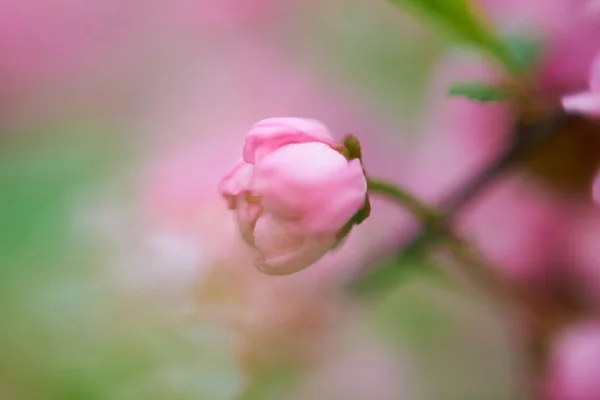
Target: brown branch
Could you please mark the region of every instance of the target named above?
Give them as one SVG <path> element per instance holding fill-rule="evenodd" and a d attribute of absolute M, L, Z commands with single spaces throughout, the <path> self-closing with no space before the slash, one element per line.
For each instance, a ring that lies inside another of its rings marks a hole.
<path fill-rule="evenodd" d="M 512 143 L 485 168 L 449 194 L 441 203 L 438 209 L 443 213 L 446 226 L 450 226 L 452 222 L 461 211 L 497 178 L 502 174 L 506 172 L 528 156 L 532 150 L 542 145 L 568 124 L 572 117 L 562 111 L 558 111 L 549 118 L 538 124 L 531 124 L 521 123 L 517 124 L 513 138 Z M 429 243 L 427 235 L 428 226 L 420 226 L 409 238 L 401 248 L 399 254 L 403 255 Z"/>

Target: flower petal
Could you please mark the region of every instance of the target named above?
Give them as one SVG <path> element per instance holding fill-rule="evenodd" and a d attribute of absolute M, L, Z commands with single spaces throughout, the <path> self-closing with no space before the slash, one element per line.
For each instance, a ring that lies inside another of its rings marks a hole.
<path fill-rule="evenodd" d="M 598 171 L 595 178 L 592 188 L 592 192 L 593 198 L 596 204 L 600 206 L 600 171 Z"/>
<path fill-rule="evenodd" d="M 313 205 L 312 211 L 304 215 L 301 224 L 302 229 L 310 231 L 327 231 L 333 227 L 339 227 L 343 226 L 364 206 L 366 199 L 367 185 L 363 170 L 360 161 L 355 159 L 349 162 L 347 166 L 339 175 L 333 184 L 328 188 L 331 194 L 317 203 Z"/>
<path fill-rule="evenodd" d="M 562 97 L 562 105 L 566 111 L 581 114 L 597 117 L 600 116 L 600 93 L 586 92 L 576 94 Z"/>
<path fill-rule="evenodd" d="M 240 159 L 234 166 L 223 178 L 219 186 L 219 191 L 223 197 L 227 200 L 229 208 L 232 209 L 236 208 L 236 199 L 240 196 L 249 191 L 252 176 L 253 166 Z"/>
<path fill-rule="evenodd" d="M 333 146 L 335 143 L 327 127 L 317 120 L 300 118 L 271 118 L 260 121 L 254 125 L 247 135 L 243 152 L 243 157 L 246 162 L 253 164 L 260 158 L 284 145 L 295 143 L 318 142 L 327 144 Z"/>
<path fill-rule="evenodd" d="M 260 257 L 255 260 L 255 267 L 264 273 L 271 275 L 287 275 L 301 270 L 310 266 L 320 259 L 332 248 L 336 241 L 335 235 L 325 234 L 301 234 L 294 232 L 287 221 L 278 218 L 267 214 L 258 219 L 254 232 L 255 247 L 260 251 Z"/>
<path fill-rule="evenodd" d="M 600 95 L 600 52 L 599 52 L 592 63 L 590 74 L 590 90 L 596 94 Z"/>
<path fill-rule="evenodd" d="M 242 237 L 246 243 L 252 246 L 254 245 L 254 231 L 256 223 L 259 218 L 263 213 L 263 209 L 260 203 L 255 201 L 250 201 L 245 197 L 240 197 L 236 200 L 237 204 L 236 215 L 239 229 Z"/>
<path fill-rule="evenodd" d="M 265 211 L 286 219 L 297 221 L 296 227 L 303 231 L 337 232 L 364 204 L 366 192 L 366 180 L 359 160 L 348 161 L 339 153 L 322 143 L 305 143 L 285 146 L 267 155 L 256 165 L 252 191 L 261 197 Z"/>

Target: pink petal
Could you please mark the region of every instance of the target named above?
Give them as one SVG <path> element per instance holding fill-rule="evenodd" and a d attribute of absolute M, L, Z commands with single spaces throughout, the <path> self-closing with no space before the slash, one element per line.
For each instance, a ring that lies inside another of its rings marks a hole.
<path fill-rule="evenodd" d="M 339 230 L 339 228 L 347 223 L 364 205 L 366 197 L 367 185 L 362 166 L 359 160 L 351 160 L 345 169 L 331 186 L 327 188 L 330 194 L 323 198 L 315 204 L 313 204 L 310 212 L 306 213 L 301 223 L 301 227 L 305 230 L 312 231 L 329 231 L 333 228 Z"/>
<path fill-rule="evenodd" d="M 243 152 L 243 157 L 246 162 L 254 164 L 256 160 L 286 144 L 313 142 L 320 142 L 333 146 L 335 143 L 327 127 L 320 122 L 312 119 L 294 118 L 269 118 L 261 121 L 254 125 L 247 135 Z"/>
<path fill-rule="evenodd" d="M 593 198 L 596 204 L 600 206 L 600 172 L 598 172 L 595 178 L 592 188 L 592 192 Z"/>
<path fill-rule="evenodd" d="M 559 336 L 551 358 L 551 366 L 549 386 L 549 397 L 553 400 L 594 400 L 600 398 L 600 382 L 597 377 L 600 369 L 600 325 L 596 322 L 591 322 L 578 325 L 564 332 Z"/>
<path fill-rule="evenodd" d="M 592 63 L 590 74 L 590 87 L 591 91 L 599 95 L 600 95 L 600 52 L 599 52 Z"/>
<path fill-rule="evenodd" d="M 241 197 L 236 200 L 236 215 L 239 229 L 242 237 L 246 243 L 252 246 L 254 245 L 254 231 L 256 223 L 259 218 L 263 213 L 263 209 L 260 203 L 256 202 L 248 202 L 245 198 Z"/>
<path fill-rule="evenodd" d="M 596 117 L 600 116 L 600 93 L 586 92 L 566 96 L 562 98 L 562 105 L 566 111 Z"/>
<path fill-rule="evenodd" d="M 236 208 L 236 198 L 249 190 L 252 177 L 252 173 L 253 169 L 252 165 L 246 163 L 242 160 L 239 160 L 234 166 L 223 178 L 219 186 L 219 191 L 223 197 L 227 200 L 230 209 Z"/>
<path fill-rule="evenodd" d="M 254 232 L 254 239 L 255 247 L 260 251 L 261 257 L 255 261 L 256 268 L 269 275 L 285 275 L 293 273 L 310 266 L 322 257 L 332 248 L 336 241 L 335 235 L 320 234 L 312 235 L 299 234 L 290 229 L 289 223 L 272 215 L 265 215 L 257 220 Z"/>
<path fill-rule="evenodd" d="M 298 228 L 305 231 L 337 232 L 364 204 L 366 192 L 366 181 L 359 160 L 354 160 L 350 163 L 339 153 L 322 143 L 302 143 L 283 147 L 263 158 L 255 167 L 255 173 L 252 191 L 261 197 L 265 211 L 287 219 L 296 220 Z"/>
<path fill-rule="evenodd" d="M 523 284 L 542 284 L 553 277 L 554 268 L 550 267 L 556 263 L 556 259 L 561 256 L 564 229 L 556 229 L 557 226 L 566 226 L 568 220 L 562 204 L 529 183 L 524 185 L 518 179 L 502 181 L 491 187 L 478 199 L 470 205 L 459 221 L 460 230 L 475 243 L 493 265 L 501 269 L 509 277 Z"/>

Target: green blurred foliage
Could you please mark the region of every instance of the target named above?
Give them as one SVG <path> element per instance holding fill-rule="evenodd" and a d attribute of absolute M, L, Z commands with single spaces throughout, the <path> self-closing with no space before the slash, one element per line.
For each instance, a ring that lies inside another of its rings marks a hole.
<path fill-rule="evenodd" d="M 310 16 L 311 29 L 306 29 L 306 24 L 286 28 L 282 35 L 285 40 L 285 47 L 300 55 L 298 62 L 308 64 L 302 67 L 316 71 L 317 75 L 325 75 L 332 84 L 331 89 L 358 100 L 358 104 L 371 117 L 390 122 L 392 132 L 396 135 L 406 136 L 413 130 L 408 127 L 420 124 L 423 97 L 431 69 L 443 49 L 443 42 L 430 33 L 415 20 L 407 18 L 384 1 L 376 2 L 365 2 L 361 0 L 324 2 L 324 11 Z"/>
<path fill-rule="evenodd" d="M 504 100 L 511 97 L 511 93 L 503 88 L 480 82 L 457 82 L 451 86 L 448 92 L 450 96 L 458 96 L 482 102 L 497 101 Z"/>
<path fill-rule="evenodd" d="M 534 70 L 538 67 L 543 51 L 543 45 L 542 40 L 529 33 L 521 33 L 517 34 L 513 33 L 508 35 L 503 35 L 503 39 L 517 64 L 521 70 L 525 72 Z"/>
<path fill-rule="evenodd" d="M 494 32 L 472 8 L 472 2 L 468 0 L 389 0 L 394 4 L 406 9 L 430 21 L 442 30 L 462 42 L 475 47 L 493 57 L 512 73 L 519 75 L 523 72 L 520 65 L 516 60 L 504 41 Z"/>
<path fill-rule="evenodd" d="M 303 376 L 302 370 L 289 364 L 284 363 L 280 363 L 272 366 L 268 371 L 263 371 L 261 375 L 253 379 L 250 384 L 235 400 L 278 400 L 283 399 L 296 389 Z"/>
<path fill-rule="evenodd" d="M 173 316 L 151 301 L 133 302 L 121 293 L 103 270 L 109 258 L 90 247 L 87 241 L 77 235 L 72 225 L 83 192 L 98 185 L 124 167 L 123 143 L 110 139 L 85 126 L 67 126 L 3 137 L 0 158 L 0 310 L 4 322 L 0 326 L 0 398 L 17 399 L 228 399 L 236 392 L 239 380 L 224 332 L 200 324 L 176 325 Z"/>
<path fill-rule="evenodd" d="M 437 282 L 441 284 L 447 284 L 444 277 L 436 267 L 435 263 L 427 256 L 427 250 L 420 246 L 414 249 L 413 251 L 384 260 L 366 271 L 351 287 L 352 293 L 362 298 L 380 297 L 387 294 L 387 292 L 405 283 L 413 274 L 417 273 L 422 277 L 427 276 L 429 280 Z"/>
<path fill-rule="evenodd" d="M 407 355 L 410 363 L 411 375 L 415 380 L 415 393 L 411 399 L 420 400 L 438 399 L 451 400 L 477 399 L 496 400 L 519 398 L 521 387 L 514 379 L 517 354 L 513 350 L 510 334 L 497 310 L 490 306 L 489 300 L 448 281 L 433 280 L 427 264 L 422 270 L 418 265 L 413 265 L 401 284 L 379 296 L 370 298 L 369 304 L 373 323 L 379 327 L 385 340 Z M 397 268 L 406 270 L 401 261 Z"/>

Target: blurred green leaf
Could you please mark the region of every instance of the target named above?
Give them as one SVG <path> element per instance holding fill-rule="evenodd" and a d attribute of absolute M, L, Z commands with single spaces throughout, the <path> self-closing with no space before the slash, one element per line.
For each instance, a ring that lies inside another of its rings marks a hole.
<path fill-rule="evenodd" d="M 456 285 L 441 287 L 425 275 L 414 274 L 402 284 L 371 303 L 370 314 L 386 341 L 395 346 L 410 359 L 412 382 L 417 389 L 414 399 L 440 399 L 449 400 L 476 399 L 497 400 L 523 398 L 515 369 L 517 355 L 506 324 L 485 299 L 479 298 L 477 294 Z"/>
<path fill-rule="evenodd" d="M 239 390 L 240 378 L 228 339 L 228 332 L 207 325 L 174 323 L 174 307 L 165 305 L 160 299 L 131 297 L 120 291 L 112 272 L 115 266 L 107 263 L 125 261 L 114 254 L 107 257 L 103 252 L 111 249 L 95 248 L 93 242 L 77 236 L 73 223 L 81 211 L 82 201 L 112 178 L 126 166 L 121 138 L 111 137 L 89 126 L 69 126 L 42 127 L 36 131 L 1 137 L 0 160 L 0 312 L 9 323 L 0 325 L 0 398 L 6 391 L 16 398 L 126 400 L 135 399 L 228 400 Z"/>
<path fill-rule="evenodd" d="M 115 168 L 124 167 L 123 144 L 88 126 L 43 127 L 38 131 L 0 138 L 0 312 L 9 323 L 0 325 L 0 368 L 2 375 L 0 392 L 6 390 L 17 398 L 125 400 L 136 399 L 228 400 L 239 390 L 239 377 L 226 332 L 219 330 L 211 334 L 209 326 L 183 326 L 174 323 L 174 309 L 153 298 L 130 298 L 118 289 L 113 275 L 114 265 L 106 264 L 125 260 L 105 256 L 88 241 L 76 236 L 73 223 L 86 196 L 105 184 L 107 176 L 116 177 Z"/>
<path fill-rule="evenodd" d="M 114 165 L 116 155 L 110 149 L 111 145 L 108 141 L 100 142 L 85 129 L 80 130 L 37 133 L 26 133 L 9 138 L 4 138 L 0 152 L 0 250 L 0 272 L 5 278 L 9 267 L 26 264 L 36 269 L 48 263 L 51 258 L 59 255 L 62 250 L 61 244 L 68 240 L 68 228 L 71 221 L 70 215 L 81 188 L 96 181 L 108 167 Z"/>
<path fill-rule="evenodd" d="M 250 384 L 241 395 L 236 398 L 236 400 L 278 400 L 286 397 L 286 396 L 302 376 L 302 370 L 288 363 L 281 362 L 276 364 L 253 379 Z"/>
<path fill-rule="evenodd" d="M 426 275 L 434 281 L 441 282 L 445 279 L 442 273 L 437 269 L 429 257 L 427 250 L 424 246 L 418 246 L 412 251 L 405 254 L 390 258 L 370 268 L 352 285 L 351 290 L 353 293 L 360 297 L 380 296 L 401 284 L 415 274 L 422 275 Z"/>
<path fill-rule="evenodd" d="M 397 15 L 389 13 L 388 4 L 381 0 L 381 4 L 374 6 L 368 2 L 356 2 L 339 13 L 327 13 L 317 16 L 308 31 L 304 24 L 294 27 L 299 30 L 291 33 L 289 45 L 302 52 L 303 60 L 309 62 L 311 67 L 335 83 L 344 84 L 346 88 L 358 93 L 362 103 L 377 113 L 379 119 L 388 123 L 396 128 L 389 129 L 389 134 L 408 136 L 415 133 L 417 129 L 410 129 L 410 125 L 419 126 L 422 105 L 431 71 L 445 44 L 438 35 L 421 32 L 418 44 L 414 39 L 413 34 L 416 29 L 423 30 L 418 26 L 419 22 L 407 20 L 399 25 Z M 287 26 L 286 33 L 291 31 Z"/>
<path fill-rule="evenodd" d="M 538 65 L 543 49 L 541 43 L 541 41 L 527 34 L 520 34 L 516 35 L 504 35 L 504 41 L 507 46 L 520 70 L 525 71 L 533 69 Z"/>
<path fill-rule="evenodd" d="M 467 44 L 475 47 L 493 56 L 512 73 L 517 75 L 521 73 L 519 65 L 514 59 L 512 54 L 504 42 L 481 19 L 473 10 L 468 0 L 389 0 L 394 4 L 407 9 L 415 14 L 431 21 L 442 30 Z"/>
<path fill-rule="evenodd" d="M 448 92 L 450 96 L 460 96 L 479 101 L 481 102 L 498 101 L 504 100 L 512 96 L 506 89 L 481 82 L 460 82 L 458 83 L 454 83 L 450 88 Z"/>

